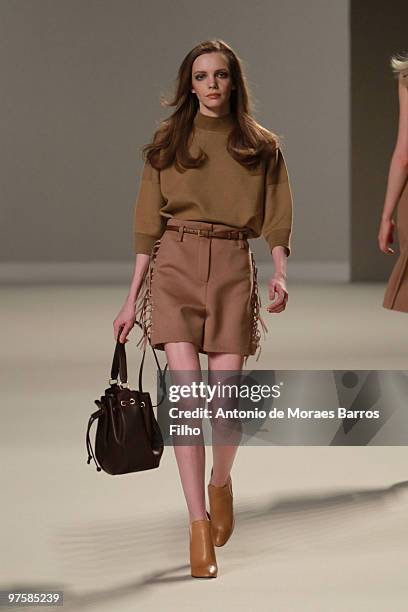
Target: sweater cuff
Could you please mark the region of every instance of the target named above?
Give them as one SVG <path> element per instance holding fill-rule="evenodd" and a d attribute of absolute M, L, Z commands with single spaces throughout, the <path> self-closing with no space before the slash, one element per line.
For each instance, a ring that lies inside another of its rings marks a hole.
<path fill-rule="evenodd" d="M 270 233 L 267 241 L 272 255 L 272 249 L 277 246 L 281 246 L 285 247 L 287 252 L 287 256 L 289 256 L 291 252 L 290 238 L 291 236 L 291 228 L 282 228 L 274 230 Z"/>
<path fill-rule="evenodd" d="M 134 235 L 134 250 L 135 254 L 141 253 L 145 254 L 150 255 L 154 244 L 159 238 L 158 237 L 136 232 Z"/>

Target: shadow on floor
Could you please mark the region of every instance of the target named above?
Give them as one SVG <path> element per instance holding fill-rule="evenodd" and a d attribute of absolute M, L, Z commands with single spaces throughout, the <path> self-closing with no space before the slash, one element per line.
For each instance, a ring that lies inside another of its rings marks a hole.
<path fill-rule="evenodd" d="M 188 525 L 178 517 L 156 514 L 152 519 L 123 521 L 119 524 L 102 521 L 88 525 L 74 525 L 58 529 L 54 535 L 53 545 L 64 577 L 64 585 L 46 585 L 47 589 L 64 590 L 64 610 L 82 610 L 98 604 L 118 604 L 119 600 L 129 597 L 137 598 L 142 592 L 161 584 L 191 581 L 188 553 Z M 273 565 L 274 556 L 297 554 L 302 547 L 308 550 L 343 545 L 356 546 L 355 537 L 360 537 L 365 525 L 367 534 L 373 541 L 371 518 L 375 522 L 379 517 L 385 521 L 384 510 L 405 503 L 408 498 L 408 480 L 385 488 L 318 494 L 305 496 L 300 495 L 267 501 L 256 498 L 235 505 L 236 526 L 234 534 L 225 549 L 216 548 L 217 557 L 223 555 L 223 575 L 240 567 L 244 555 L 245 563 L 266 554 Z M 18 592 L 39 591 L 41 584 L 3 584 L 0 589 Z M 400 534 L 395 532 L 395 543 L 400 542 Z M 161 567 L 156 572 L 146 569 L 155 566 Z M 81 593 L 77 592 L 77 585 L 81 585 Z M 94 580 L 94 587 L 86 588 Z"/>

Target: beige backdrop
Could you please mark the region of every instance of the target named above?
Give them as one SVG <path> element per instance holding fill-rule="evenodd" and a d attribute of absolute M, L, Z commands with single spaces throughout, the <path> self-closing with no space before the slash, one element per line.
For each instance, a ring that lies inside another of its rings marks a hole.
<path fill-rule="evenodd" d="M 36 263 L 103 262 L 100 279 L 109 279 L 115 269 L 108 264 L 133 261 L 131 224 L 142 164 L 140 149 L 151 137 L 157 120 L 167 114 L 159 102 L 161 93 L 170 92 L 182 57 L 196 44 L 209 37 L 221 37 L 231 44 L 245 62 L 246 72 L 257 104 L 256 117 L 262 124 L 282 135 L 295 197 L 295 229 L 292 262 L 329 261 L 346 264 L 348 259 L 349 125 L 348 96 L 349 68 L 348 2 L 316 0 L 263 1 L 252 4 L 241 1 L 174 2 L 170 11 L 168 1 L 89 1 L 3 0 L 0 4 L 0 65 L 3 81 L 0 111 L 2 146 L 1 170 L 2 262 L 21 262 L 19 271 L 40 279 L 48 268 L 31 266 Z M 253 247 L 260 259 L 269 257 L 263 239 Z M 74 280 L 86 273 L 86 267 L 75 267 L 71 275 Z"/>

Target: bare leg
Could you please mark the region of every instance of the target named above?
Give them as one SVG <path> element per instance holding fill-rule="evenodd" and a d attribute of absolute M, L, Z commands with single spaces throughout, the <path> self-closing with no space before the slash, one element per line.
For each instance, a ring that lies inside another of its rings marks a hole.
<path fill-rule="evenodd" d="M 227 481 L 229 477 L 239 444 L 241 437 L 238 433 L 233 436 L 235 438 L 234 443 L 229 445 L 213 444 L 212 448 L 213 458 L 213 471 L 210 483 L 216 486 L 223 486 Z M 216 380 L 220 380 L 220 376 L 217 375 L 217 371 L 235 370 L 238 375 L 241 372 L 244 359 L 243 355 L 220 353 L 208 353 L 209 384 L 215 384 Z M 213 438 L 218 426 L 216 420 L 212 420 L 213 434 Z M 224 435 L 221 431 L 220 435 Z"/>
<path fill-rule="evenodd" d="M 182 486 L 188 509 L 190 525 L 193 521 L 206 519 L 205 490 L 205 448 L 202 434 L 193 445 L 184 446 L 175 444 L 173 446 L 181 480 Z M 165 348 L 169 371 L 180 371 L 178 378 L 181 378 L 182 370 L 194 372 L 194 380 L 201 381 L 202 377 L 200 363 L 196 347 L 190 342 L 170 342 L 165 344 Z M 194 406 L 187 406 L 183 399 L 183 408 L 197 407 L 197 399 Z M 180 380 L 181 384 L 189 384 L 191 380 Z M 172 383 L 180 383 L 172 377 Z M 193 426 L 197 424 L 190 421 L 189 425 Z"/>

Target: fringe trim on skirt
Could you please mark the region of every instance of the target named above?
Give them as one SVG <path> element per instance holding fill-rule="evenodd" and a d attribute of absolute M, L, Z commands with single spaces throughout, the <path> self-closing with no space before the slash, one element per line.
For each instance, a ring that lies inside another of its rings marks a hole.
<path fill-rule="evenodd" d="M 161 239 L 158 239 L 154 244 L 151 252 L 149 265 L 144 277 L 136 302 L 135 311 L 136 319 L 138 319 L 142 327 L 142 334 L 136 346 L 142 350 L 146 350 L 147 343 L 151 344 L 152 312 L 153 305 L 152 304 L 151 290 L 154 273 L 154 267 L 157 253 L 161 243 Z"/>
<path fill-rule="evenodd" d="M 261 315 L 261 306 L 262 306 L 257 277 L 257 268 L 252 250 L 249 250 L 251 269 L 251 297 L 250 301 L 251 315 L 251 330 L 250 351 L 250 355 L 246 355 L 244 361 L 245 366 L 249 356 L 254 354 L 258 351 L 256 361 L 258 361 L 262 350 L 261 343 L 261 333 L 263 330 L 264 340 L 266 337 L 266 333 L 269 331 L 267 326 Z"/>

